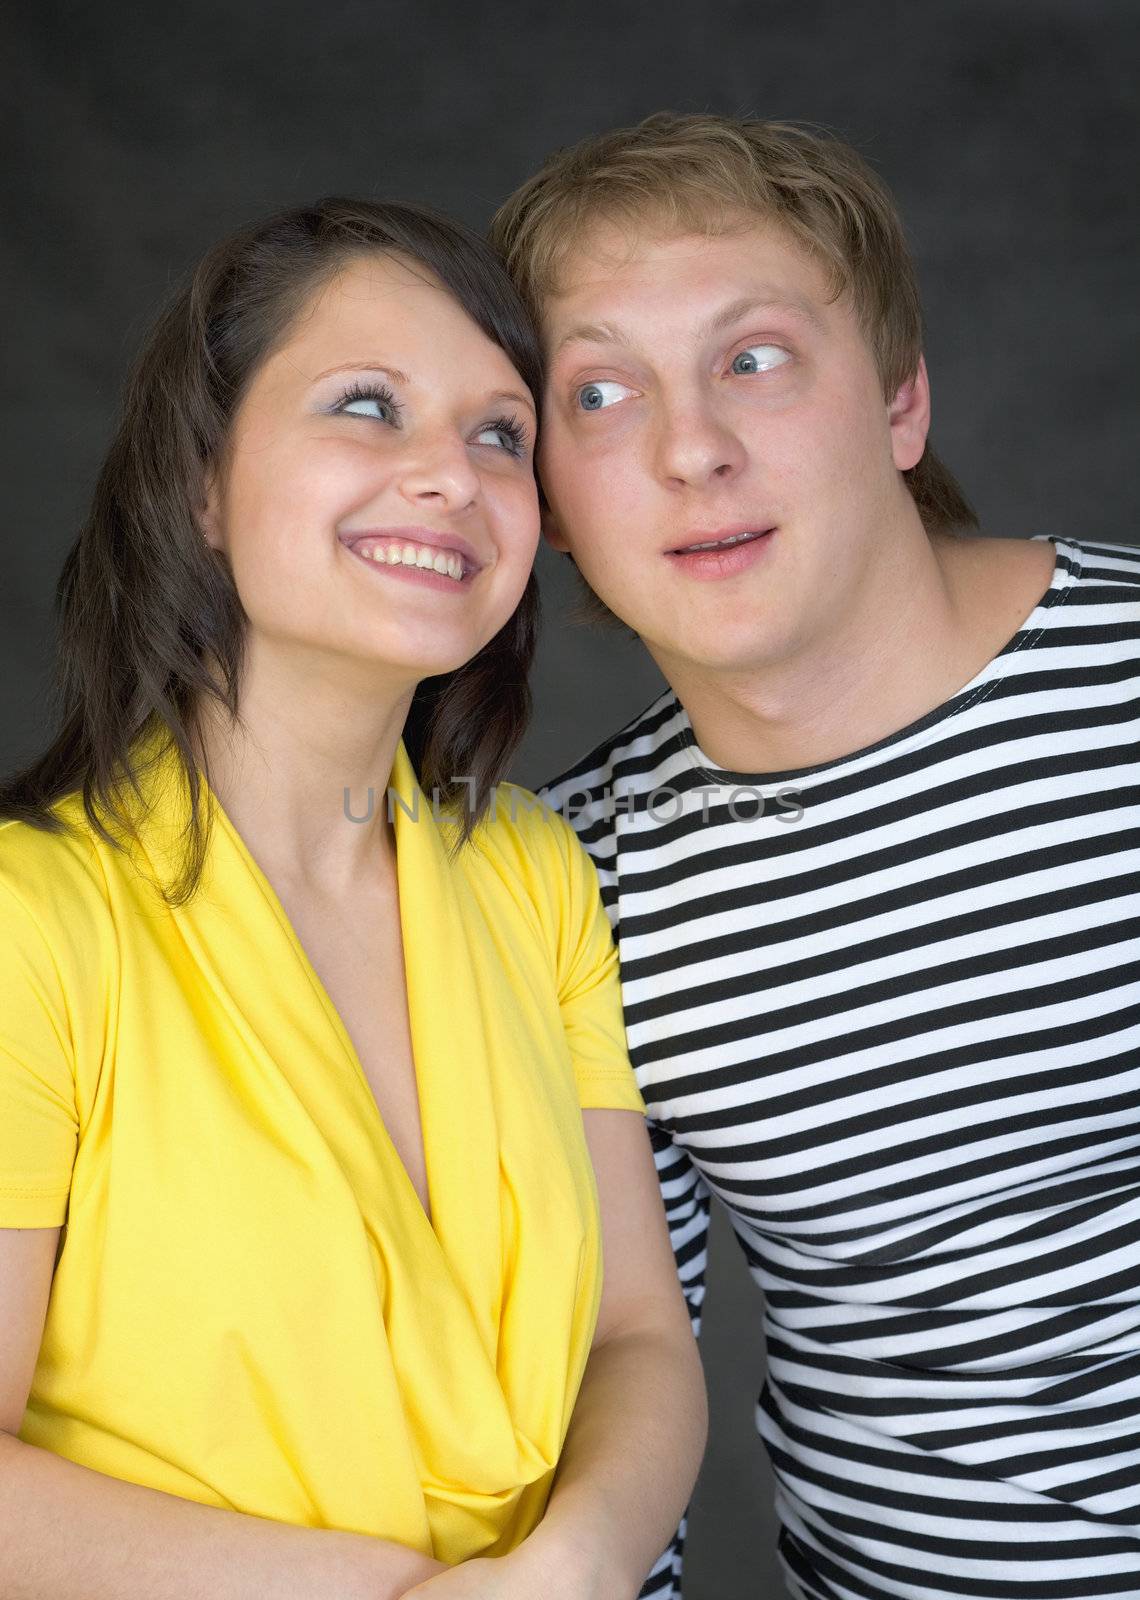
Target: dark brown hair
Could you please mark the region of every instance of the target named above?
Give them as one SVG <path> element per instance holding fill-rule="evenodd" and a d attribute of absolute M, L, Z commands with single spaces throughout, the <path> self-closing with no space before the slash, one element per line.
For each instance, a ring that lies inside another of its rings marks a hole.
<path fill-rule="evenodd" d="M 128 379 L 119 425 L 97 481 L 90 514 L 65 560 L 54 600 L 58 634 L 52 689 L 58 731 L 47 751 L 0 786 L 0 816 L 59 833 L 68 825 L 52 807 L 79 791 L 89 823 L 111 844 L 120 845 L 106 823 L 133 831 L 123 782 L 140 798 L 138 742 L 165 728 L 176 751 L 189 791 L 188 843 L 183 873 L 163 895 L 174 906 L 194 895 L 205 861 L 213 818 L 203 813 L 196 734 L 203 697 L 213 696 L 237 722 L 247 620 L 227 563 L 203 539 L 198 520 L 208 468 L 220 459 L 235 414 L 259 366 L 280 346 L 310 295 L 363 254 L 392 251 L 431 270 L 485 334 L 505 351 L 539 405 L 542 389 L 540 348 L 527 312 L 490 247 L 462 225 L 420 206 L 331 197 L 251 225 L 211 249 L 160 315 Z M 485 810 L 525 727 L 530 708 L 528 674 L 535 646 L 539 594 L 532 574 L 518 608 L 500 631 L 468 664 L 418 685 L 403 735 L 421 785 L 457 813 L 464 843 Z"/>
<path fill-rule="evenodd" d="M 661 113 L 557 151 L 501 205 L 489 233 L 532 313 L 540 322 L 544 297 L 557 288 L 563 261 L 593 225 L 611 220 L 713 234 L 739 226 L 743 215 L 777 222 L 826 267 L 836 295 L 849 293 L 876 362 L 884 396 L 889 401 L 916 372 L 922 351 L 922 319 L 916 275 L 897 208 L 885 184 L 849 144 L 825 132 L 797 124 L 717 115 Z M 901 475 L 929 532 L 976 528 L 977 519 L 957 481 L 928 444 L 920 461 Z M 611 617 L 595 596 L 584 614 L 589 621 Z"/>

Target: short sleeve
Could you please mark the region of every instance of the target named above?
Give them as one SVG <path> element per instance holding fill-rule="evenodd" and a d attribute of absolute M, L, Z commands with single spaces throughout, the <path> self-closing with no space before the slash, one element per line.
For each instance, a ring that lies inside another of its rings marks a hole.
<path fill-rule="evenodd" d="M 583 1109 L 626 1109 L 644 1112 L 644 1105 L 630 1064 L 623 1017 L 618 955 L 602 901 L 595 866 L 568 824 L 554 812 L 546 812 L 546 823 L 556 843 L 562 871 L 558 951 L 558 982 L 562 1018 Z"/>
<path fill-rule="evenodd" d="M 0 881 L 0 1228 L 32 1228 L 60 1226 L 65 1220 L 78 1135 L 73 1052 L 63 986 L 48 943 L 32 912 L 7 885 Z"/>

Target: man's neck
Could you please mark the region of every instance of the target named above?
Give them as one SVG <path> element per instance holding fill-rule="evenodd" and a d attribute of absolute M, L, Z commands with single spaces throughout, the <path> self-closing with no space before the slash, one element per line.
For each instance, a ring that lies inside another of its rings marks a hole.
<path fill-rule="evenodd" d="M 689 716 L 699 748 L 716 768 L 743 773 L 788 772 L 822 764 L 858 752 L 921 719 L 970 682 L 1008 642 L 1048 589 L 1054 565 L 1053 545 L 1043 542 L 934 536 L 903 583 L 894 580 L 853 597 L 842 623 L 793 657 L 727 673 L 658 656 L 658 662 Z"/>

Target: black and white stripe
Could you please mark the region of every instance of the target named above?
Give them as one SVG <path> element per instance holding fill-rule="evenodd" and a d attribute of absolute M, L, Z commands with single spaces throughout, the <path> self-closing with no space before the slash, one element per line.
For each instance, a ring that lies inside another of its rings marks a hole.
<path fill-rule="evenodd" d="M 805 771 L 746 778 L 709 769 L 671 692 L 543 793 L 572 820 L 595 861 L 619 942 L 630 1050 L 647 1103 L 683 1282 L 695 1317 L 703 1292 L 708 1190 L 724 1201 L 763 1297 L 769 1371 L 757 1418 L 777 1475 L 782 1557 L 792 1595 L 819 1600 L 1076 1599 L 1140 1594 L 1140 551 L 1126 546 L 1059 542 L 1052 587 L 1014 639 L 969 685 L 921 721 L 859 753 Z M 644 1594 L 678 1594 L 680 1552 L 664 1556 Z M 799 794 L 756 811 L 730 792 L 742 783 Z"/>

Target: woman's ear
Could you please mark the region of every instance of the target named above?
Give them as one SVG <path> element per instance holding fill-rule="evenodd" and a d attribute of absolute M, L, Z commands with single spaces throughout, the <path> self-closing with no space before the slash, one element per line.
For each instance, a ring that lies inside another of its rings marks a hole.
<path fill-rule="evenodd" d="M 543 538 L 555 550 L 565 553 L 569 553 L 569 546 L 561 530 L 557 516 L 543 499 L 541 510 L 541 529 Z"/>
<path fill-rule="evenodd" d="M 891 432 L 894 464 L 901 471 L 909 470 L 919 462 L 924 452 L 931 419 L 931 407 L 929 381 L 924 357 L 920 357 L 915 375 L 900 386 L 888 409 L 888 419 Z"/>
<path fill-rule="evenodd" d="M 204 541 L 212 548 L 219 551 L 224 549 L 221 527 L 221 491 L 218 474 L 212 462 L 204 469 L 202 500 L 196 512 L 196 519 Z"/>

